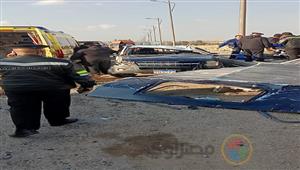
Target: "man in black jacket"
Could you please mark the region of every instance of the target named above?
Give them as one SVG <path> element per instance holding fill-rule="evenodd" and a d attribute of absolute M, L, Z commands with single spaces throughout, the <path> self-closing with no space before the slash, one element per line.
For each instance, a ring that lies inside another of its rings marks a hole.
<path fill-rule="evenodd" d="M 300 58 L 300 36 L 296 36 L 289 32 L 284 32 L 280 38 L 280 43 L 283 45 L 284 49 L 288 55 L 288 59 L 291 60 L 295 59 Z"/>
<path fill-rule="evenodd" d="M 16 55 L 0 60 L 0 72 L 2 76 L 1 84 L 8 98 L 8 104 L 10 108 L 11 117 L 16 127 L 16 130 L 12 137 L 26 137 L 38 133 L 38 129 L 40 128 L 41 108 L 43 103 L 44 115 L 51 126 L 60 126 L 71 123 L 76 122 L 78 119 L 67 119 L 70 115 L 69 108 L 71 100 L 70 95 L 70 89 L 76 87 L 75 81 L 85 88 L 90 88 L 96 83 L 85 76 L 87 75 L 81 76 L 74 71 L 73 64 L 69 61 L 61 59 L 43 57 L 43 49 L 46 46 L 38 45 L 17 45 L 12 48 Z"/>
<path fill-rule="evenodd" d="M 243 50 L 244 54 L 246 57 L 246 61 L 253 61 L 253 59 L 256 59 L 258 61 L 264 61 L 264 49 L 266 48 L 271 51 L 272 51 L 272 46 L 268 40 L 267 38 L 260 36 L 264 33 L 254 32 L 249 36 L 246 36 L 239 40 L 241 41 L 238 42 L 238 46 Z"/>
<path fill-rule="evenodd" d="M 80 61 L 90 72 L 91 73 L 95 74 L 102 73 L 107 74 L 107 72 L 111 65 L 111 61 L 110 56 L 113 52 L 110 48 L 106 47 L 102 47 L 101 45 L 93 44 L 88 44 L 82 47 L 85 47 L 78 50 L 73 50 L 75 51 L 73 55 L 72 55 L 70 59 L 73 61 L 75 61 L 80 60 Z"/>

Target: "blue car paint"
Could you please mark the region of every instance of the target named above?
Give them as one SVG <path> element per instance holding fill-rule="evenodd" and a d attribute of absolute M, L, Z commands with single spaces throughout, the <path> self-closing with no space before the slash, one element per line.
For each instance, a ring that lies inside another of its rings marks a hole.
<path fill-rule="evenodd" d="M 155 79 L 141 78 L 130 78 L 126 79 L 104 85 L 99 87 L 88 96 L 94 97 L 109 98 L 124 100 L 141 101 L 146 102 L 163 103 L 173 105 L 177 105 L 198 106 L 202 107 L 223 108 L 227 109 L 250 110 L 254 111 L 275 112 L 300 113 L 300 86 L 280 85 L 269 84 L 261 83 L 257 83 L 226 81 L 220 81 L 218 80 L 214 81 L 210 80 L 204 81 L 183 81 L 186 82 L 195 83 L 220 84 L 243 87 L 248 88 L 254 87 L 262 89 L 264 92 L 257 96 L 246 102 L 230 102 L 218 100 L 204 99 L 198 99 L 190 98 L 182 96 L 167 96 L 152 94 L 148 94 L 146 91 L 160 84 L 165 82 L 169 82 L 170 80 Z"/>

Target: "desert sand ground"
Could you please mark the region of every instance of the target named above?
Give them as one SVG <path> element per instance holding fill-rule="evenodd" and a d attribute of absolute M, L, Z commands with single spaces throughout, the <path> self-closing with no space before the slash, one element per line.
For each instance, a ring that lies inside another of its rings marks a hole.
<path fill-rule="evenodd" d="M 210 52 L 219 54 L 223 55 L 227 55 L 231 53 L 231 49 L 227 46 L 226 46 L 222 48 L 218 48 L 218 45 L 198 45 L 197 47 L 201 48 Z"/>

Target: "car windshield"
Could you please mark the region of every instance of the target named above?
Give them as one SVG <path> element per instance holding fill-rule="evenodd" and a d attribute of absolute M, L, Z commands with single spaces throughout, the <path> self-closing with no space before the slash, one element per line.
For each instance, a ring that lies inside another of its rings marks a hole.
<path fill-rule="evenodd" d="M 190 53 L 193 51 L 183 50 L 172 49 L 158 48 L 147 48 L 139 47 L 135 47 L 133 48 L 129 48 L 127 52 L 125 52 L 125 55 L 147 55 L 164 54 L 173 54 L 186 53 Z"/>
<path fill-rule="evenodd" d="M 145 56 L 150 55 L 154 55 L 173 54 L 190 53 L 206 55 L 210 55 L 214 53 L 212 53 L 203 49 L 196 47 L 178 47 L 174 48 L 170 47 L 171 48 L 157 47 L 152 47 L 134 46 L 130 46 L 123 50 L 125 51 L 120 54 L 123 55 L 141 55 Z"/>

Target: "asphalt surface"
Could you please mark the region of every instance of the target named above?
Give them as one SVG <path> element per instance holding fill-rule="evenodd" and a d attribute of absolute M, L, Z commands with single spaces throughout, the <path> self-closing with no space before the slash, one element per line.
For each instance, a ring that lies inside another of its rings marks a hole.
<path fill-rule="evenodd" d="M 279 123 L 265 118 L 256 112 L 250 111 L 229 110 L 210 108 L 189 108 L 185 106 L 172 106 L 159 104 L 130 102 L 87 97 L 83 95 L 72 95 L 72 116 L 81 120 L 77 123 L 61 127 L 50 127 L 43 117 L 40 133 L 31 137 L 22 139 L 11 138 L 7 135 L 14 132 L 14 128 L 10 119 L 5 96 L 0 97 L 1 112 L 0 117 L 0 169 L 78 169 L 179 169 L 272 169 L 276 170 L 289 169 L 300 169 L 300 125 Z M 232 134 L 241 134 L 248 138 L 253 147 L 253 153 L 249 160 L 241 165 L 233 165 L 226 162 L 221 153 L 221 146 L 225 139 Z M 197 152 L 179 151 L 181 147 L 197 146 L 203 148 L 211 147 L 209 152 Z M 290 115 L 276 114 L 287 119 Z M 299 115 L 292 115 L 290 117 L 299 119 Z M 176 150 L 173 146 L 180 146 Z M 169 153 L 170 148 L 175 149 Z"/>

